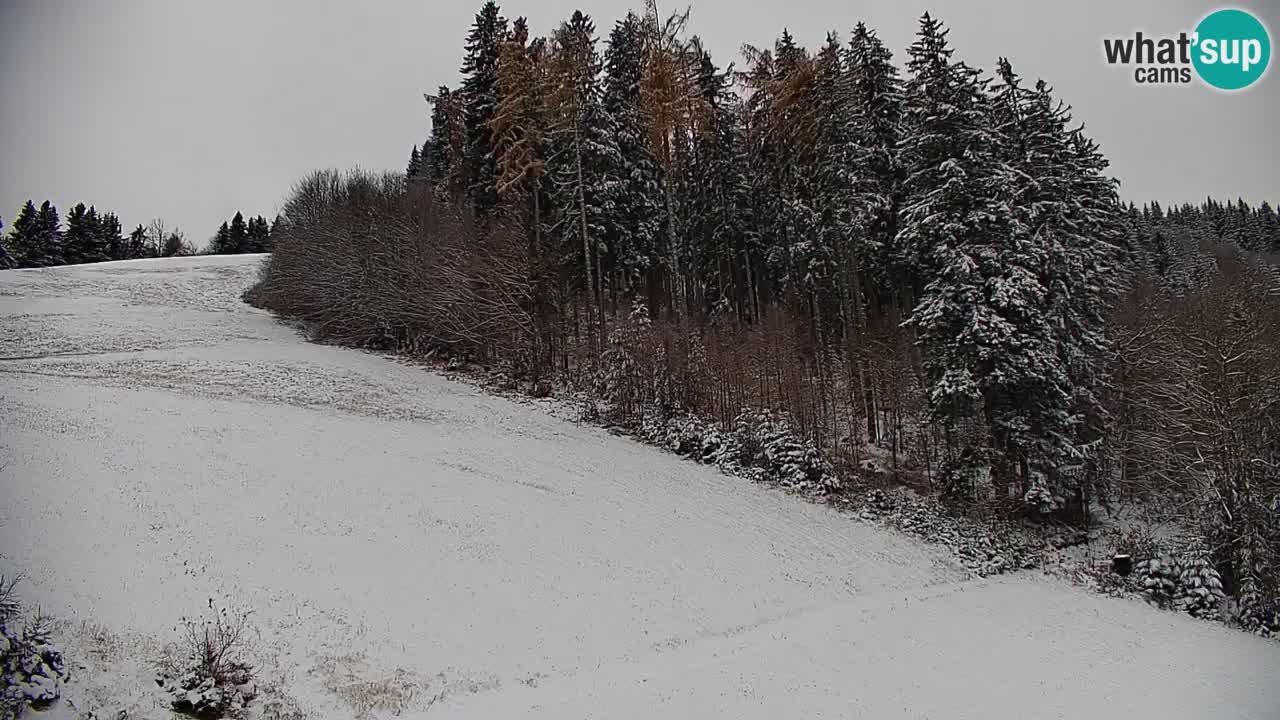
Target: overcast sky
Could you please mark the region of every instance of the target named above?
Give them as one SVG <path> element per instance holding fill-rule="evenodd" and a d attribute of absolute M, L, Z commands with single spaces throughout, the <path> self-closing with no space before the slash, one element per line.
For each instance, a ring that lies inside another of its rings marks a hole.
<path fill-rule="evenodd" d="M 186 230 L 189 239 L 202 244 L 236 210 L 273 216 L 294 180 L 319 167 L 404 168 L 410 147 L 429 132 L 423 90 L 456 82 L 463 40 L 480 0 L 93 0 L 0 0 L 0 215 L 8 226 L 22 201 L 51 199 L 64 211 L 78 201 L 117 212 L 127 228 L 158 216 Z M 737 59 L 740 44 L 770 45 L 784 27 L 813 49 L 831 28 L 846 36 L 859 19 L 876 28 L 900 64 L 921 12 L 929 10 L 949 24 L 958 56 L 985 69 L 1006 54 L 1023 77 L 1044 77 L 1071 104 L 1110 158 L 1127 200 L 1175 202 L 1242 196 L 1251 201 L 1280 201 L 1280 147 L 1275 140 L 1280 104 L 1280 77 L 1274 69 L 1253 90 L 1227 95 L 1199 86 L 1136 87 L 1130 71 L 1104 64 L 1102 38 L 1186 30 L 1218 3 L 1159 0 L 1044 2 L 1025 0 L 859 0 L 694 0 L 690 26 L 720 64 Z M 642 0 L 509 0 L 502 8 L 507 17 L 528 16 L 534 33 L 545 34 L 578 7 L 593 15 L 602 40 L 615 20 Z M 1280 0 L 1257 0 L 1239 5 L 1261 17 L 1275 35 L 1280 26 Z"/>

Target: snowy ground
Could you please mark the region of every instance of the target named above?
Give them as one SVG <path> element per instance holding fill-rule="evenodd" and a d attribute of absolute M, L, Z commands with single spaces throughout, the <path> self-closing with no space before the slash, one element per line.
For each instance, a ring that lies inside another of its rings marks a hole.
<path fill-rule="evenodd" d="M 24 596 L 62 618 L 69 653 L 87 666 L 74 691 L 106 717 L 168 718 L 150 668 L 180 621 L 215 602 L 252 611 L 257 657 L 272 684 L 271 710 L 299 707 L 311 717 L 565 718 L 1258 718 L 1280 718 L 1280 644 L 1029 575 L 976 582 L 936 549 L 661 452 L 372 354 L 307 344 L 288 327 L 238 301 L 261 258 L 243 256 L 140 261 L 0 274 L 0 571 L 27 573 Z"/>

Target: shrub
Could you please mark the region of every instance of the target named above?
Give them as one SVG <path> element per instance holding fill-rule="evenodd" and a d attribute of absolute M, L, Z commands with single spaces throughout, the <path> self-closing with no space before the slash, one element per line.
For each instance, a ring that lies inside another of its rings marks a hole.
<path fill-rule="evenodd" d="M 184 657 L 174 666 L 161 668 L 157 682 L 170 697 L 171 706 L 175 711 L 203 719 L 242 718 L 246 706 L 256 695 L 253 667 L 243 657 L 247 649 L 248 613 L 230 613 L 226 608 L 216 609 L 209 600 L 209 617 L 198 619 L 182 619 Z"/>
<path fill-rule="evenodd" d="M 68 676 L 62 655 L 50 639 L 50 619 L 38 611 L 29 617 L 24 617 L 23 609 L 15 591 L 20 579 L 0 577 L 0 708 L 7 717 L 17 717 L 25 708 L 44 709 L 56 702 L 61 694 L 61 686 Z"/>

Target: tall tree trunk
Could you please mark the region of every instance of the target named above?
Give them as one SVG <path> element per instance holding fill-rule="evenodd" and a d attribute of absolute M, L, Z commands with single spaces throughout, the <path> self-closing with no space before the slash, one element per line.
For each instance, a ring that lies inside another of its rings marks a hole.
<path fill-rule="evenodd" d="M 590 317 L 590 311 L 599 312 L 599 302 L 593 270 L 593 250 L 589 235 L 585 203 L 584 178 L 582 160 L 581 122 L 574 125 L 575 155 L 575 167 L 577 183 L 576 196 L 579 208 L 579 224 L 583 242 L 587 297 L 592 303 L 595 308 L 589 308 L 589 321 L 594 318 Z"/>

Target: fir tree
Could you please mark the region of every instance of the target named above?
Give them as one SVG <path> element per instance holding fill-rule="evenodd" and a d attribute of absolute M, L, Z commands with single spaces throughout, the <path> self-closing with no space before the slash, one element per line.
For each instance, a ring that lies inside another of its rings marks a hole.
<path fill-rule="evenodd" d="M 406 170 L 406 176 L 411 179 L 417 177 L 421 172 L 421 160 L 418 146 L 415 144 L 412 149 Z"/>
<path fill-rule="evenodd" d="M 142 225 L 138 225 L 130 234 L 127 240 L 125 251 L 125 259 L 136 259 L 148 257 L 150 244 L 147 235 L 147 231 Z"/>
<path fill-rule="evenodd" d="M 40 207 L 34 227 L 34 241 L 39 253 L 36 266 L 54 266 L 66 263 L 64 255 L 60 216 L 57 209 L 51 202 L 46 200 Z"/>
<path fill-rule="evenodd" d="M 618 150 L 607 173 L 616 180 L 608 186 L 606 242 L 610 250 L 612 266 L 618 275 L 618 284 L 624 288 L 647 286 L 651 302 L 650 310 L 655 312 L 660 269 L 659 245 L 662 236 L 661 217 L 661 172 L 650 151 L 641 101 L 644 56 L 642 22 L 636 14 L 630 13 L 612 29 L 604 59 L 605 70 L 602 106 Z"/>
<path fill-rule="evenodd" d="M 230 230 L 227 222 L 223 222 L 218 229 L 211 244 L 210 250 L 211 254 L 231 254 Z"/>
<path fill-rule="evenodd" d="M 446 86 L 441 86 L 435 96 L 428 96 L 432 104 L 431 134 L 420 157 L 426 174 L 437 191 L 447 194 L 460 193 L 464 187 L 463 171 L 464 135 L 462 96 Z"/>
<path fill-rule="evenodd" d="M 270 230 L 268 222 L 263 216 L 258 216 L 249 220 L 247 231 L 246 247 L 242 252 L 251 253 L 264 253 L 270 251 Z"/>
<path fill-rule="evenodd" d="M 84 262 L 99 262 L 110 258 L 107 253 L 106 240 L 102 231 L 102 219 L 95 207 L 91 205 L 86 214 L 86 226 L 88 230 L 88 240 L 85 250 L 85 257 Z"/>
<path fill-rule="evenodd" d="M 604 170 L 616 161 L 617 147 L 609 135 L 597 81 L 599 61 L 595 46 L 594 26 L 589 17 L 578 11 L 554 33 L 548 57 L 548 81 L 549 130 L 547 140 L 548 163 L 555 216 L 552 232 L 559 242 L 560 255 L 576 285 L 599 308 L 601 297 L 599 278 L 600 258 L 607 248 L 604 244 L 605 190 L 609 182 Z"/>
<path fill-rule="evenodd" d="M 97 220 L 96 211 L 91 213 L 83 203 L 78 203 L 68 213 L 66 219 L 66 230 L 63 236 L 63 261 L 67 264 L 77 264 L 95 261 L 95 249 L 97 226 Z"/>
<path fill-rule="evenodd" d="M 685 198 L 679 203 L 684 211 L 691 257 L 690 271 L 695 275 L 692 290 L 702 312 L 714 316 L 728 315 L 743 319 L 752 317 L 746 259 L 748 251 L 746 225 L 749 221 L 749 195 L 744 163 L 745 139 L 741 123 L 742 105 L 732 89 L 730 73 L 720 71 L 707 53 L 699 48 L 701 56 L 698 78 L 699 93 L 707 109 L 698 128 L 685 172 L 687 177 Z M 652 218 L 660 217 L 660 183 L 657 179 L 655 165 L 655 179 L 646 192 Z M 655 251 L 658 237 L 656 229 L 653 236 Z"/>
<path fill-rule="evenodd" d="M 33 202 L 28 200 L 20 210 L 8 235 L 8 246 L 18 267 L 40 267 L 43 250 L 37 240 L 38 212 Z"/>
<path fill-rule="evenodd" d="M 882 301 L 895 296 L 897 288 L 910 287 L 913 269 L 905 261 L 907 255 L 895 246 L 898 210 L 900 205 L 902 180 L 898 156 L 902 116 L 902 91 L 897 69 L 892 63 L 892 55 L 872 30 L 860 22 L 855 28 L 848 50 L 848 70 L 850 77 L 852 127 L 851 136 L 861 171 L 855 178 L 857 220 L 860 226 L 860 256 L 867 259 L 858 266 L 866 267 L 876 285 Z"/>
<path fill-rule="evenodd" d="M 229 225 L 227 243 L 225 252 L 229 254 L 236 254 L 243 253 L 248 243 L 248 229 L 242 213 L 238 211 L 233 217 Z"/>
<path fill-rule="evenodd" d="M 3 232 L 3 221 L 0 219 L 0 270 L 7 269 L 11 269 L 17 266 L 17 262 L 9 251 L 8 243 L 8 239 Z"/>
<path fill-rule="evenodd" d="M 98 245 L 107 260 L 120 260 L 127 259 L 125 252 L 126 248 L 119 219 L 114 213 L 106 213 L 101 216 L 98 226 Z"/>
<path fill-rule="evenodd" d="M 921 268 L 925 287 L 909 321 L 919 331 L 930 385 L 930 407 L 941 421 L 952 424 L 965 420 L 980 420 L 985 427 L 986 447 L 979 450 L 990 470 L 996 499 L 1007 501 L 1015 466 L 1021 467 L 1024 487 L 1035 484 L 1035 475 L 1027 470 L 1028 461 L 1044 463 L 1056 455 L 1045 443 L 1061 436 L 1069 421 L 1070 383 L 1059 359 L 1050 323 L 1042 310 L 1048 292 L 1037 275 L 1048 258 L 1013 212 L 1015 193 L 1010 170 L 999 158 L 999 139 L 991 127 L 983 84 L 977 71 L 952 59 L 945 28 L 926 13 L 921 19 L 919 36 L 911 48 L 903 146 L 907 195 L 900 217 L 900 243 Z"/>
<path fill-rule="evenodd" d="M 497 70 L 501 46 L 507 34 L 507 21 L 500 14 L 499 6 L 492 0 L 488 0 L 477 14 L 467 39 L 463 63 L 461 68 L 464 136 L 463 177 L 467 194 L 479 214 L 486 214 L 496 206 L 496 162 L 491 127 L 497 102 Z"/>

